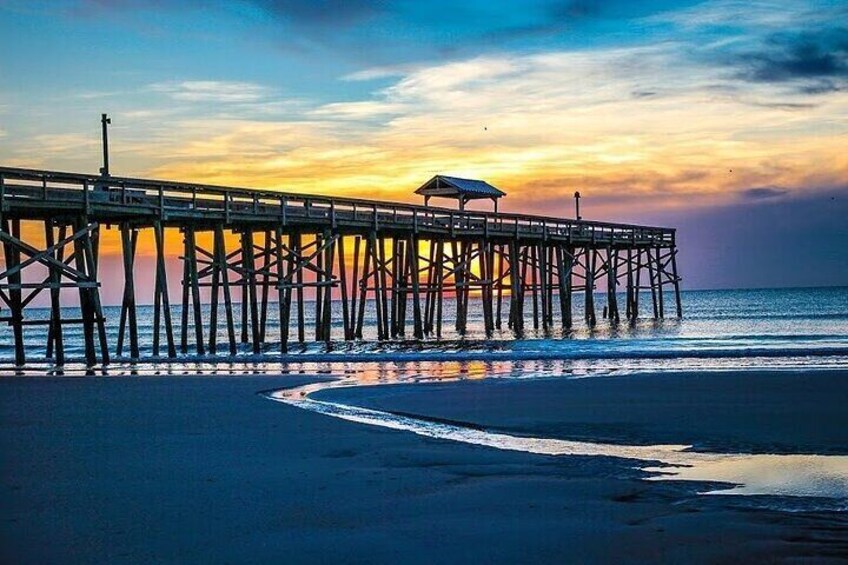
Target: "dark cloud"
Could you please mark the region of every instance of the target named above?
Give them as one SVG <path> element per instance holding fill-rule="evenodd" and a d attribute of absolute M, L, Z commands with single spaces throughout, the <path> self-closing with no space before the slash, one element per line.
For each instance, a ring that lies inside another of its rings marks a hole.
<path fill-rule="evenodd" d="M 759 107 L 772 108 L 791 111 L 796 110 L 804 110 L 818 107 L 818 104 L 810 103 L 775 102 L 745 102 L 748 104 Z"/>
<path fill-rule="evenodd" d="M 637 90 L 631 92 L 631 96 L 638 99 L 641 98 L 648 98 L 657 96 L 658 93 L 656 91 L 644 90 Z"/>
<path fill-rule="evenodd" d="M 742 54 L 736 57 L 733 64 L 740 68 L 738 77 L 755 82 L 773 82 L 806 81 L 801 87 L 808 92 L 819 90 L 824 92 L 840 88 L 836 82 L 848 79 L 848 28 L 840 27 L 825 30 L 815 33 L 781 33 L 772 35 L 764 42 L 761 50 Z"/>
<path fill-rule="evenodd" d="M 807 94 L 823 94 L 845 90 L 846 86 L 839 86 L 831 80 L 822 80 L 804 85 L 799 88 L 800 92 Z"/>
<path fill-rule="evenodd" d="M 741 193 L 744 198 L 751 200 L 759 200 L 775 198 L 782 196 L 788 193 L 788 189 L 774 186 L 768 186 L 764 187 L 756 187 L 743 190 Z"/>

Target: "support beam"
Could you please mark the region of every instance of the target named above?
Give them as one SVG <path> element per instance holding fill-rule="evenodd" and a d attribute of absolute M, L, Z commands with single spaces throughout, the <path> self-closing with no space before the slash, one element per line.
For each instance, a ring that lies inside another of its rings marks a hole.
<path fill-rule="evenodd" d="M 171 358 L 176 357 L 176 350 L 174 340 L 167 280 L 164 243 L 164 228 L 161 222 L 157 220 L 153 225 L 156 251 L 156 273 L 154 287 L 154 307 L 153 352 L 154 356 L 160 356 L 160 341 L 161 321 L 164 320 L 164 329 L 167 345 L 167 355 Z"/>
<path fill-rule="evenodd" d="M 140 355 L 138 338 L 137 313 L 134 282 L 135 278 L 135 260 L 139 231 L 126 222 L 120 226 L 120 233 L 122 248 L 124 283 L 118 338 L 116 350 L 116 355 L 121 356 L 123 352 L 123 346 L 125 334 L 125 330 L 128 324 L 131 359 L 138 359 Z"/>
<path fill-rule="evenodd" d="M 419 241 L 415 235 L 410 235 L 408 241 L 409 269 L 411 280 L 413 307 L 413 330 L 415 339 L 423 339 L 424 335 L 420 297 L 420 282 L 419 277 L 420 273 L 419 260 Z"/>

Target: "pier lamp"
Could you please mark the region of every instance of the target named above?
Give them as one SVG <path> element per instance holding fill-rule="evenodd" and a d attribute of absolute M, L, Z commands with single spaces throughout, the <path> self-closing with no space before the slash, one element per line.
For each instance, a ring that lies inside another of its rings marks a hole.
<path fill-rule="evenodd" d="M 103 160 L 103 166 L 99 169 L 102 176 L 106 177 L 110 176 L 109 171 L 108 142 L 108 125 L 111 124 L 111 120 L 106 113 L 101 114 L 102 136 Z"/>
<path fill-rule="evenodd" d="M 579 191 L 575 191 L 574 195 L 576 212 L 576 217 L 577 221 L 582 219 L 580 213 L 580 204 L 579 204 L 581 196 Z"/>

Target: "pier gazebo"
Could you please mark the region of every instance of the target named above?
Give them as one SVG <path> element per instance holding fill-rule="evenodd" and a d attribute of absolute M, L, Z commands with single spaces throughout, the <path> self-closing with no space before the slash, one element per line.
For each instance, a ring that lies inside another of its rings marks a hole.
<path fill-rule="evenodd" d="M 491 199 L 494 204 L 494 212 L 498 212 L 498 199 L 506 195 L 506 193 L 486 182 L 481 180 L 469 179 L 440 175 L 436 175 L 416 190 L 415 193 L 424 196 L 425 207 L 429 202 L 430 198 L 435 197 L 455 199 L 459 201 L 459 209 L 464 210 L 466 203 L 471 200 L 482 199 Z"/>

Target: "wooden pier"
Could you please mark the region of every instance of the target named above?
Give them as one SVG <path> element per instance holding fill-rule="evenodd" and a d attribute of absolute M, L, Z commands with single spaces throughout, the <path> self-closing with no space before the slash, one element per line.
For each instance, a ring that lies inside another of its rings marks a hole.
<path fill-rule="evenodd" d="M 60 366 L 65 362 L 64 328 L 69 324 L 83 324 L 87 364 L 109 363 L 111 356 L 139 359 L 135 262 L 140 230 L 153 230 L 156 252 L 153 355 L 167 357 L 183 354 L 232 355 L 246 342 L 255 354 L 267 350 L 266 328 L 271 315 L 280 319 L 279 352 L 286 352 L 291 342 L 362 339 L 364 319 L 372 311 L 380 339 L 441 337 L 447 296 L 454 297 L 456 331 L 465 333 L 471 296 L 480 296 L 486 333 L 506 326 L 520 338 L 527 322 L 544 331 L 572 327 L 573 300 L 583 299 L 586 324 L 596 324 L 595 293 L 606 293 L 604 315 L 612 321 L 635 321 L 640 315 L 640 296 L 650 294 L 652 318 L 665 316 L 664 289 L 674 290 L 674 315 L 682 316 L 674 229 L 499 213 L 474 212 L 358 199 L 327 197 L 162 181 L 0 167 L 0 232 L 4 261 L 0 274 L 0 319 L 12 330 L 17 365 L 26 364 L 25 327 L 48 324 L 46 356 Z M 119 229 L 123 261 L 123 297 L 116 344 L 108 344 L 98 271 L 100 238 L 104 226 Z M 179 324 L 173 319 L 166 272 L 166 233 L 178 230 L 182 235 L 182 292 Z M 27 319 L 27 308 L 42 291 L 50 294 L 50 319 Z M 79 292 L 80 318 L 67 318 L 62 311 L 62 288 Z M 20 223 L 37 222 L 45 234 L 38 244 L 26 241 Z M 33 265 L 48 275 L 34 282 L 23 275 Z M 306 308 L 314 309 L 314 328 L 306 328 Z M 226 326 L 227 343 L 217 343 L 218 328 Z M 201 288 L 211 303 L 205 322 Z M 197 242 L 200 233 L 213 242 L 205 248 Z M 333 319 L 342 321 L 334 335 Z"/>

